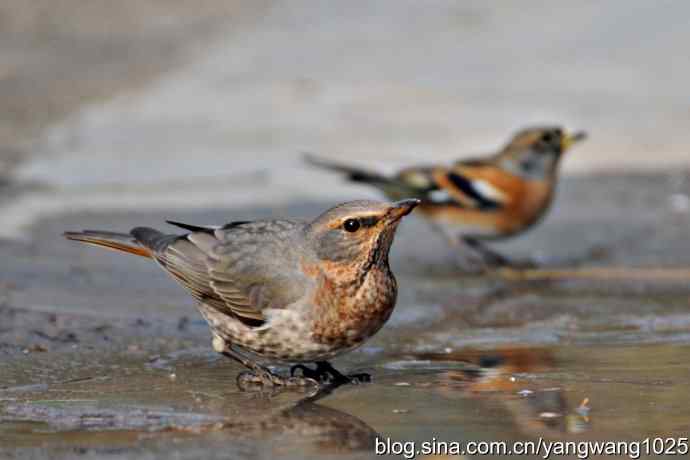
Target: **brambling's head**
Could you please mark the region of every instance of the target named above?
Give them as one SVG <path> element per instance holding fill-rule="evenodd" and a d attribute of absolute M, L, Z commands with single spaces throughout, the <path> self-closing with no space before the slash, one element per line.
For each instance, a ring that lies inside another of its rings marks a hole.
<path fill-rule="evenodd" d="M 393 241 L 395 232 L 401 219 L 412 211 L 420 203 L 414 198 L 391 203 L 365 200 L 348 202 L 332 208 L 321 215 L 307 226 L 307 239 L 310 243 L 318 260 L 328 262 L 330 267 L 339 270 L 367 271 L 375 266 L 382 268 L 387 266 L 389 250 Z"/>
<path fill-rule="evenodd" d="M 586 138 L 586 133 L 581 131 L 573 133 L 568 133 L 560 127 L 554 126 L 552 127 L 533 127 L 519 131 L 503 149 L 498 156 L 498 160 L 502 167 L 517 175 L 529 179 L 544 180 L 555 173 L 562 155 L 574 144 Z"/>

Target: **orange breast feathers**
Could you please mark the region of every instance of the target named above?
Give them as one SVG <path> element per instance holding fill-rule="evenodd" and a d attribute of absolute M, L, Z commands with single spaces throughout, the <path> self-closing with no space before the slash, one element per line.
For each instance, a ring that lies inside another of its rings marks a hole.
<path fill-rule="evenodd" d="M 457 165 L 452 168 L 438 168 L 434 170 L 433 177 L 438 186 L 463 207 L 455 212 L 455 219 L 460 223 L 467 223 L 490 227 L 494 227 L 497 233 L 506 235 L 521 231 L 536 222 L 548 206 L 551 198 L 551 187 L 547 181 L 526 180 L 493 165 Z M 458 175 L 470 182 L 473 189 L 487 201 L 496 203 L 496 206 L 482 209 L 482 202 L 464 191 L 450 179 L 449 174 Z M 448 212 L 444 212 L 444 217 L 450 217 Z"/>

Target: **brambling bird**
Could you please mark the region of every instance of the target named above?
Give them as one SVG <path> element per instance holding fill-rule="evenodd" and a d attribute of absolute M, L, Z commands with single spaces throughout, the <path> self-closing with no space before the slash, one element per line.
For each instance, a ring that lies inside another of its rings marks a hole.
<path fill-rule="evenodd" d="M 512 237 L 525 231 L 540 221 L 552 202 L 558 178 L 557 172 L 562 155 L 575 143 L 586 138 L 585 132 L 569 134 L 559 127 L 533 127 L 519 131 L 498 153 L 479 159 L 462 159 L 448 166 L 422 166 L 406 168 L 391 176 L 335 162 L 307 154 L 305 159 L 311 164 L 345 174 L 350 181 L 366 183 L 378 188 L 391 199 L 416 198 L 421 200 L 419 210 L 448 240 L 453 247 L 468 247 L 472 255 L 471 260 L 489 266 L 509 265 L 507 259 L 486 247 L 482 242 Z"/>
<path fill-rule="evenodd" d="M 368 201 L 353 201 L 333 207 L 312 221 L 274 220 L 232 222 L 221 226 L 199 226 L 170 221 L 168 223 L 187 230 L 183 235 L 165 234 L 152 228 L 136 227 L 129 234 L 99 231 L 65 232 L 65 238 L 153 259 L 197 300 L 199 310 L 210 326 L 216 351 L 241 363 L 253 372 L 238 375 L 239 388 L 311 385 L 317 380 L 340 383 L 352 380 L 331 367 L 327 360 L 359 346 L 377 332 L 389 318 L 396 302 L 397 284 L 388 262 L 389 251 L 399 222 L 417 206 L 418 200 L 409 199 L 391 203 Z M 251 355 L 278 361 L 303 363 L 316 362 L 316 371 L 301 365 L 292 367 L 291 377 L 280 377 L 258 363 Z M 303 376 L 294 376 L 300 369 Z"/>

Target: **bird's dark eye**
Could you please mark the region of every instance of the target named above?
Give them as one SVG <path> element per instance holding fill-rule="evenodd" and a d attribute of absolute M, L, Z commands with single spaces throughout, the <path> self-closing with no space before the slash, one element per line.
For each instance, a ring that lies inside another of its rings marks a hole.
<path fill-rule="evenodd" d="M 549 132 L 542 134 L 542 141 L 545 143 L 550 144 L 554 141 L 555 137 L 553 133 Z"/>
<path fill-rule="evenodd" d="M 343 228 L 348 232 L 356 232 L 360 227 L 360 222 L 356 219 L 348 219 L 343 223 Z"/>

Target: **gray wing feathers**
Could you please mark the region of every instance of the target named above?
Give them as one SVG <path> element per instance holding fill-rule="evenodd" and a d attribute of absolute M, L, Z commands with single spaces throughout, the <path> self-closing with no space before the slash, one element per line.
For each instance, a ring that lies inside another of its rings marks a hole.
<path fill-rule="evenodd" d="M 298 266 L 300 259 L 294 240 L 298 224 L 286 221 L 256 222 L 215 232 L 222 242 L 215 246 L 211 257 L 214 261 L 208 265 L 212 289 L 239 314 L 256 319 L 262 317 L 261 312 L 268 308 L 282 308 L 294 302 L 304 295 L 306 281 Z"/>
<path fill-rule="evenodd" d="M 282 308 L 294 302 L 305 294 L 305 278 L 297 268 L 299 257 L 291 240 L 295 225 L 284 222 L 274 225 L 256 222 L 251 224 L 216 231 L 212 234 L 205 232 L 193 232 L 184 236 L 168 236 L 151 229 L 138 228 L 131 233 L 145 246 L 155 250 L 156 260 L 183 286 L 199 301 L 241 320 L 264 320 L 263 310 L 267 308 Z"/>

